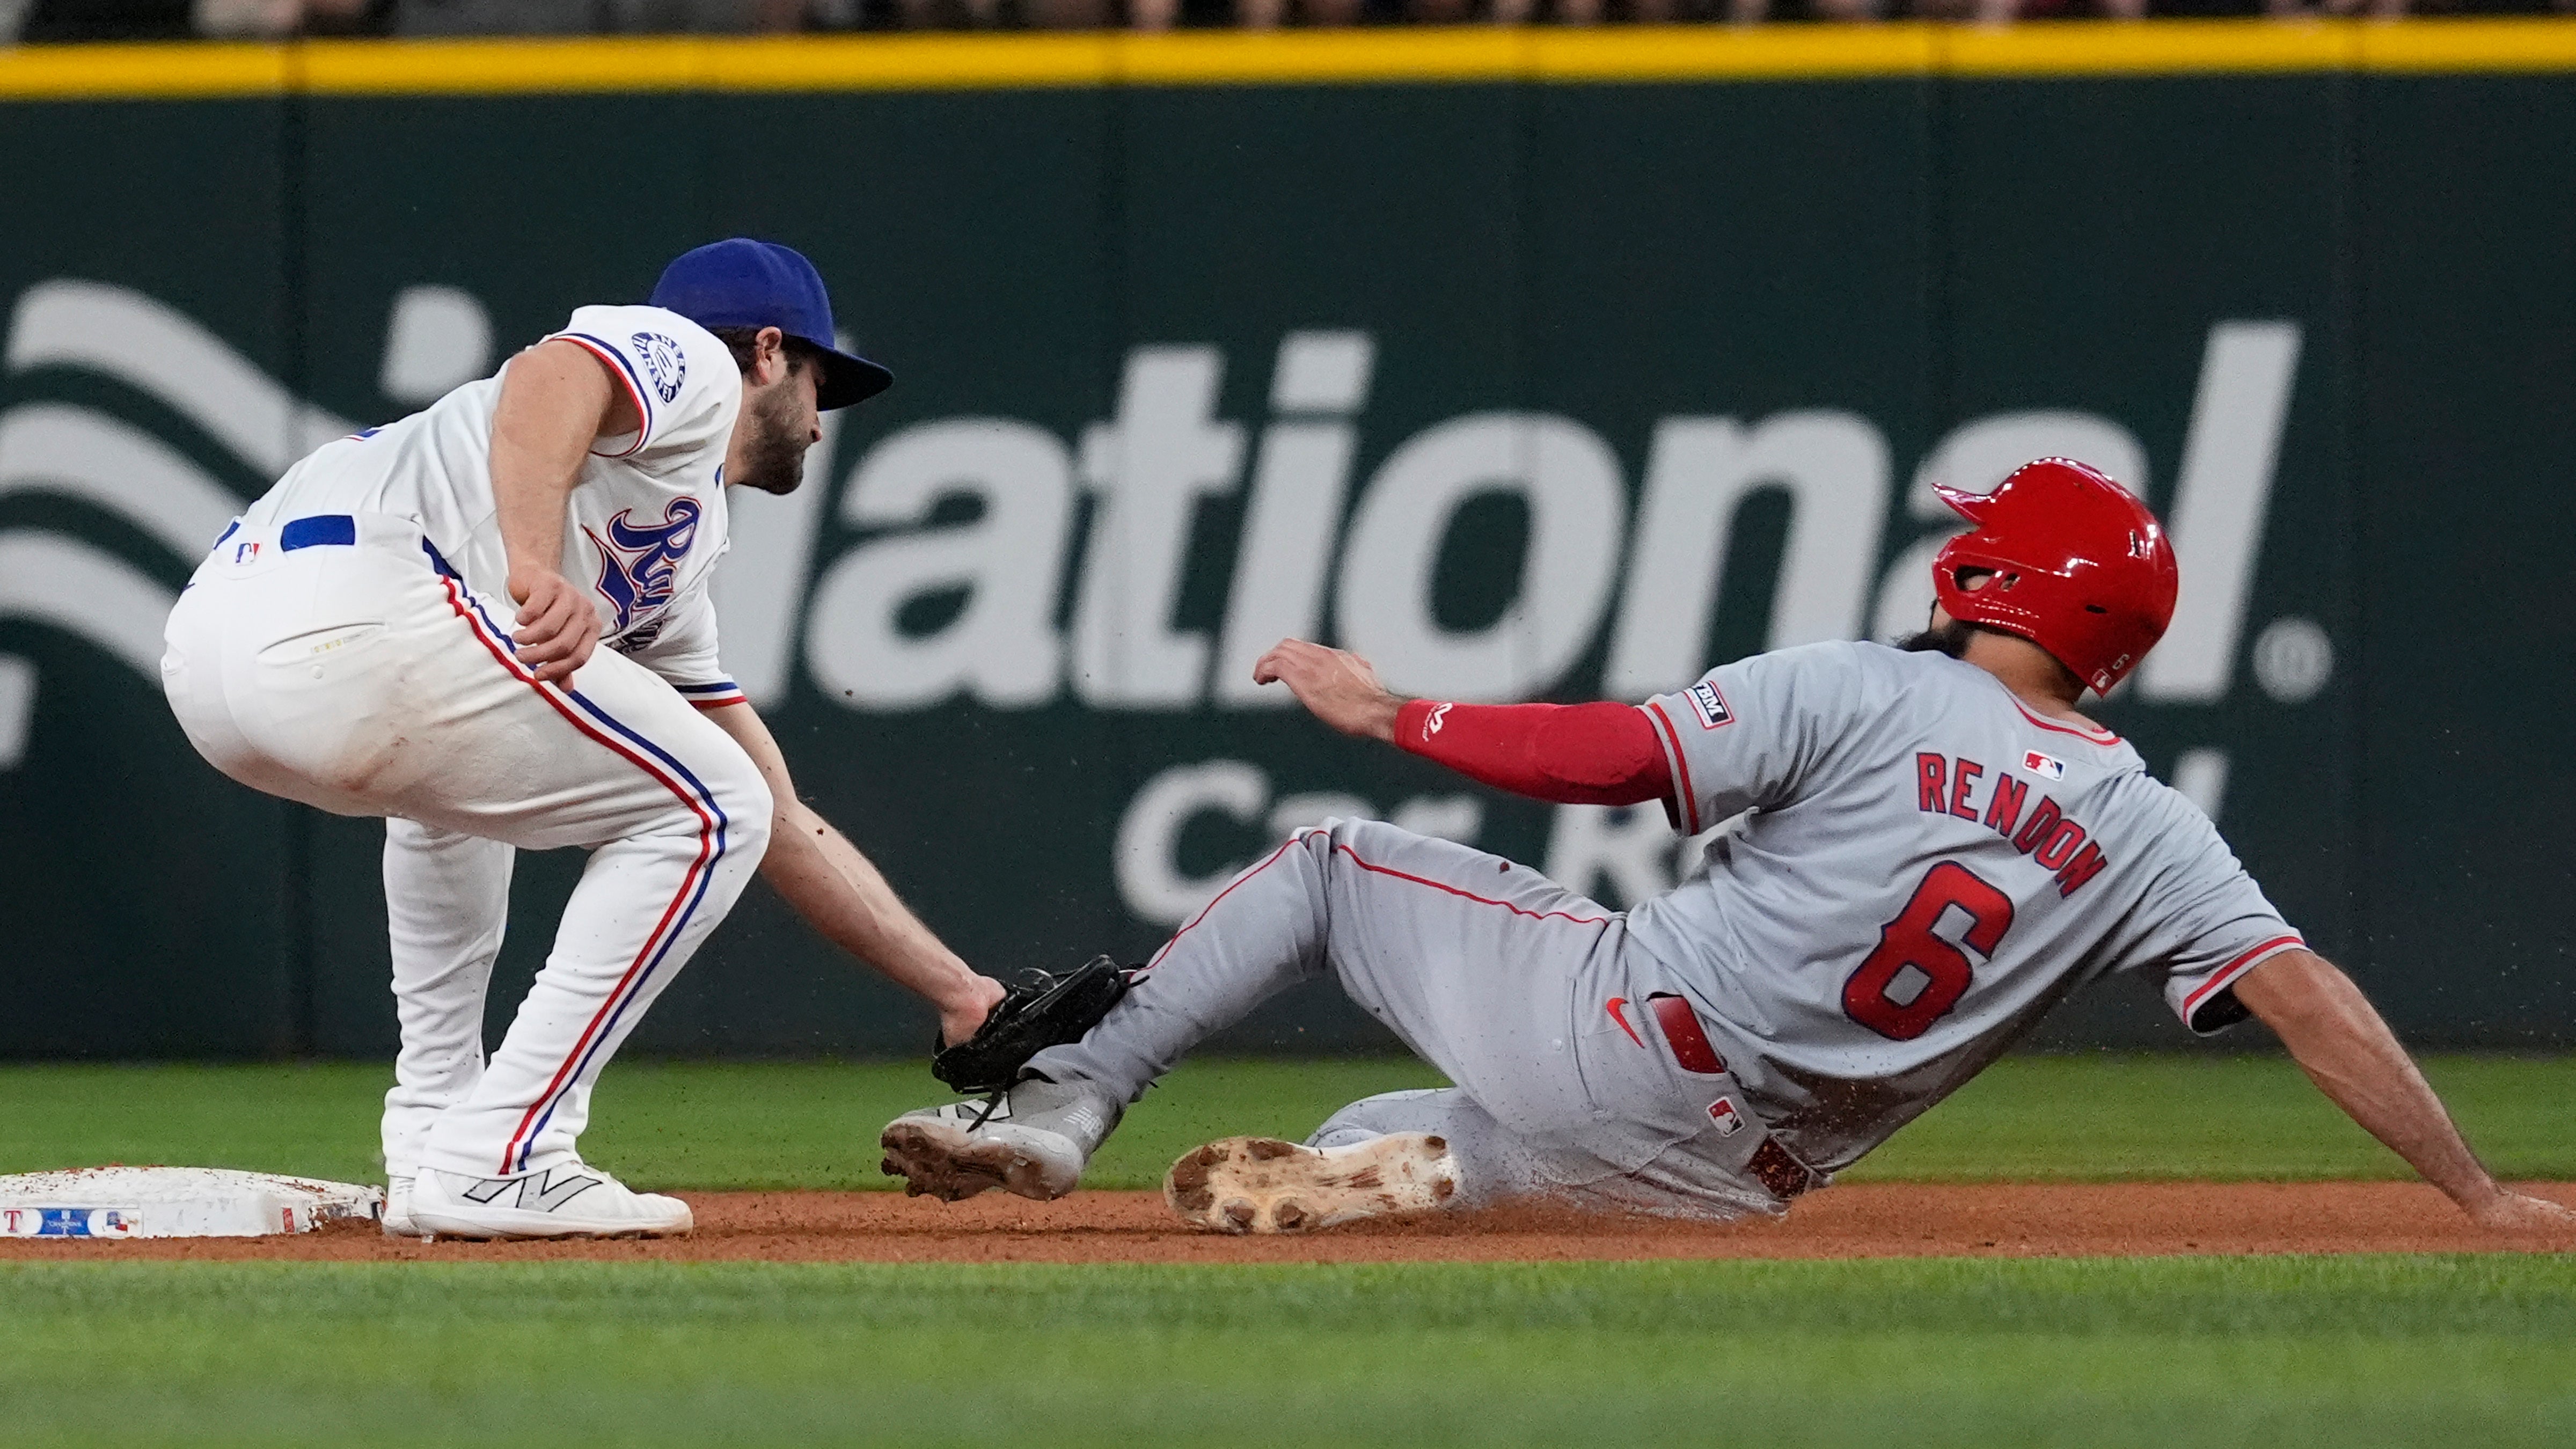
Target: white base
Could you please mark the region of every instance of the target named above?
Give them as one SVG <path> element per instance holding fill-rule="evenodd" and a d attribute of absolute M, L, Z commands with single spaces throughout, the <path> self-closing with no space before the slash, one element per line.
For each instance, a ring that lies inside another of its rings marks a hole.
<path fill-rule="evenodd" d="M 379 1188 L 225 1169 L 115 1166 L 0 1176 L 0 1237 L 118 1239 L 256 1236 L 306 1232 L 326 1222 L 349 1218 L 372 1221 L 381 1214 L 383 1194 Z"/>

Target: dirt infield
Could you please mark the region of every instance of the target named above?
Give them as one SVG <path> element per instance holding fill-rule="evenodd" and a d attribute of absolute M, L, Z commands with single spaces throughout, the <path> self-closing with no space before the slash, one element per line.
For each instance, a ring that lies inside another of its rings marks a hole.
<path fill-rule="evenodd" d="M 1179 1226 L 1152 1192 L 1086 1192 L 1046 1205 L 992 1193 L 956 1206 L 884 1192 L 691 1193 L 699 1232 L 685 1240 L 494 1244 L 387 1240 L 371 1228 L 341 1227 L 296 1237 L 138 1242 L 0 1240 L 0 1260 L 639 1261 L 1167 1263 L 1628 1260 L 1665 1258 L 2062 1257 L 2069 1256 L 2576 1250 L 2576 1236 L 2508 1237 L 2480 1231 L 2424 1184 L 2338 1182 L 2293 1184 L 1850 1185 L 1809 1196 L 1785 1220 L 1709 1225 L 1520 1208 L 1364 1224 L 1298 1237 L 1236 1238 L 1202 1234 Z M 2540 1184 L 2525 1189 L 2576 1206 L 2576 1184 Z"/>

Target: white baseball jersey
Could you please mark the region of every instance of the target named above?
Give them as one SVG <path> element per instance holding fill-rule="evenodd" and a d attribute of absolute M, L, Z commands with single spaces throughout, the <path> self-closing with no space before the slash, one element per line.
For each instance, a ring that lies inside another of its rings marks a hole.
<path fill-rule="evenodd" d="M 722 469 L 742 392 L 739 371 L 724 343 L 690 320 L 658 307 L 584 306 L 551 338 L 573 341 L 605 363 L 643 422 L 638 432 L 597 441 L 568 502 L 562 570 L 568 579 L 590 582 L 606 645 L 644 664 L 698 704 L 731 703 L 743 697 L 720 667 L 709 578 L 728 541 Z M 467 587 L 490 600 L 505 600 L 508 563 L 499 528 L 490 472 L 491 433 L 506 365 L 499 374 L 458 388 L 422 412 L 326 445 L 298 464 L 244 515 L 244 527 L 262 530 L 315 514 L 385 514 L 411 518 Z"/>
<path fill-rule="evenodd" d="M 721 471 L 742 395 L 739 369 L 718 339 L 674 313 L 648 307 L 582 307 L 562 333 L 607 365 L 642 420 L 634 434 L 596 441 L 567 504 L 563 572 L 591 588 L 607 644 L 567 681 L 545 682 L 516 658 L 489 458 L 501 377 L 464 385 L 417 415 L 325 446 L 297 464 L 218 541 L 171 613 L 162 681 L 175 715 L 200 754 L 239 783 L 339 814 L 388 818 L 384 879 L 403 1046 L 382 1126 L 389 1177 L 431 1169 L 483 1178 L 522 1173 L 583 1184 L 576 1148 L 598 1072 L 730 908 L 762 858 L 773 808 L 766 784 L 741 745 L 699 707 L 742 698 L 720 669 L 708 581 L 727 533 Z M 515 849 L 590 849 L 545 965 L 497 1052 L 483 1052 L 484 997 L 506 919 Z"/>
<path fill-rule="evenodd" d="M 1746 658 L 1644 706 L 1663 740 L 1675 790 L 1665 805 L 1678 830 L 1692 835 L 1742 812 L 1740 826 L 1709 845 L 1707 874 L 1629 912 L 1631 939 L 1672 971 L 1707 1019 L 1711 1036 L 1778 1136 L 1811 1166 L 1828 1171 L 1849 1164 L 1993 1060 L 2071 990 L 2115 971 L 2144 972 L 2191 1031 L 2209 1033 L 2245 1017 L 2228 986 L 2270 956 L 2302 945 L 2195 805 L 2147 775 L 2137 752 L 2110 733 L 2036 715 L 1988 672 L 1944 656 L 1863 643 L 1824 643 Z"/>

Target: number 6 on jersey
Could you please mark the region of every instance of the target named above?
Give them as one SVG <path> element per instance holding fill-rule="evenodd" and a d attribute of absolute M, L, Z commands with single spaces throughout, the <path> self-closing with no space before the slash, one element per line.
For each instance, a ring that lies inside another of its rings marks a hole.
<path fill-rule="evenodd" d="M 1842 997 L 1847 1016 L 1891 1040 L 1917 1039 L 1956 1004 L 1972 982 L 1973 964 L 1959 945 L 1934 933 L 1934 928 L 1948 908 L 1956 905 L 1973 919 L 1960 942 L 1990 959 L 2014 919 L 2013 903 L 2002 891 L 1953 861 L 1933 865 L 1898 916 L 1882 927 L 1879 943 L 1847 978 Z M 1914 988 L 1903 1001 L 1891 993 L 1906 986 Z"/>

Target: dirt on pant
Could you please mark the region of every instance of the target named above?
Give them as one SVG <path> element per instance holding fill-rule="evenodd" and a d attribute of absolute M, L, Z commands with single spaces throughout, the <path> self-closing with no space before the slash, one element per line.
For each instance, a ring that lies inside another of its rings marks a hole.
<path fill-rule="evenodd" d="M 2021 1257 L 2576 1250 L 2576 1233 L 2530 1236 L 2483 1232 L 2430 1187 L 2418 1183 L 2334 1182 L 2284 1184 L 2179 1182 L 2090 1185 L 1984 1185 L 1854 1184 L 1809 1195 L 1783 1219 L 1706 1224 L 1523 1207 L 1361 1223 L 1301 1236 L 1229 1237 L 1190 1230 L 1172 1217 L 1156 1192 L 1087 1191 L 1047 1204 L 991 1193 L 957 1205 L 881 1192 L 687 1192 L 699 1227 L 685 1240 L 496 1243 L 388 1240 L 371 1226 L 348 1224 L 293 1237 L 112 1242 L 0 1238 L 0 1260 L 647 1261 L 1172 1263 L 1623 1260 L 1677 1258 Z M 2576 1184 L 2528 1184 L 2523 1190 L 2576 1206 Z"/>

